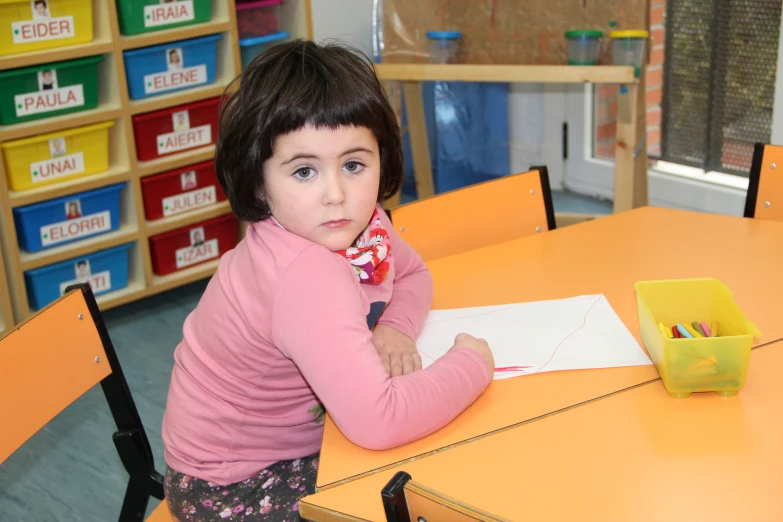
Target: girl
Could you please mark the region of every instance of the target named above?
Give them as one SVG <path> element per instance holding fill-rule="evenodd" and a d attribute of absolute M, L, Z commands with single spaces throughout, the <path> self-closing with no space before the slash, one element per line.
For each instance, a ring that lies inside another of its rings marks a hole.
<path fill-rule="evenodd" d="M 486 342 L 461 333 L 449 353 L 422 372 L 415 345 L 431 304 L 432 280 L 420 257 L 398 237 L 378 203 L 396 193 L 402 183 L 403 165 L 399 125 L 368 59 L 344 48 L 297 41 L 275 46 L 256 57 L 242 75 L 239 87 L 223 108 L 217 144 L 215 171 L 236 215 L 249 223 L 246 236 L 235 249 L 224 255 L 199 304 L 185 321 L 183 341 L 177 348 L 163 426 L 166 466 L 165 492 L 172 513 L 182 521 L 231 520 L 297 520 L 299 499 L 314 491 L 325 409 L 346 437 L 365 448 L 384 449 L 408 443 L 443 427 L 477 398 L 491 381 L 495 364 Z"/>

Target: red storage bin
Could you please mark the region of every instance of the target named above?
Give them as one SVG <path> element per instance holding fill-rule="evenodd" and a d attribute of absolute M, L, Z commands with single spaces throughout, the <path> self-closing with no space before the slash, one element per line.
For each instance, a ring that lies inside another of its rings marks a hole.
<path fill-rule="evenodd" d="M 214 167 L 214 161 L 208 161 L 143 178 L 141 182 L 146 219 L 151 221 L 178 214 L 217 203 L 226 200 L 226 196 L 218 182 Z"/>
<path fill-rule="evenodd" d="M 218 109 L 220 97 L 216 97 L 187 104 L 133 116 L 132 119 L 138 160 L 143 161 L 148 161 L 170 154 L 208 145 L 213 144 L 218 130 Z"/>
<path fill-rule="evenodd" d="M 210 220 L 150 237 L 150 246 L 153 272 L 157 275 L 161 276 L 202 263 L 216 259 L 235 247 L 238 241 L 238 221 L 234 215 L 223 215 Z"/>

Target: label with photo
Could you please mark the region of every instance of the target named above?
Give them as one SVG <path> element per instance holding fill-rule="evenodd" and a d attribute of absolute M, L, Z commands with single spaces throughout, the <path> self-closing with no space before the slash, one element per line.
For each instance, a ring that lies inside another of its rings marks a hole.
<path fill-rule="evenodd" d="M 157 151 L 158 155 L 184 150 L 211 144 L 212 140 L 211 126 L 209 124 L 182 131 L 177 131 L 157 136 Z"/>
<path fill-rule="evenodd" d="M 85 171 L 84 156 L 82 152 L 66 155 L 47 160 L 30 163 L 30 169 L 32 182 L 37 183 L 82 173 Z"/>
<path fill-rule="evenodd" d="M 214 185 L 207 187 L 162 199 L 163 213 L 165 217 L 189 211 L 198 208 L 210 205 L 216 202 L 216 190 Z"/>
<path fill-rule="evenodd" d="M 212 239 L 195 246 L 187 247 L 176 250 L 176 268 L 181 269 L 208 260 L 218 258 L 218 239 Z"/>
<path fill-rule="evenodd" d="M 83 88 L 83 84 L 77 84 L 60 88 L 16 95 L 14 96 L 15 112 L 17 117 L 21 117 L 54 111 L 66 108 L 83 106 L 85 102 Z"/>
<path fill-rule="evenodd" d="M 162 0 L 160 5 L 148 5 L 144 6 L 144 27 L 153 27 L 195 20 L 195 12 L 192 0 L 168 1 Z"/>
<path fill-rule="evenodd" d="M 203 64 L 192 67 L 151 74 L 144 76 L 144 84 L 145 94 L 154 94 L 174 89 L 204 84 L 207 82 L 207 74 L 206 65 Z"/>
<path fill-rule="evenodd" d="M 58 244 L 70 240 L 102 232 L 111 230 L 111 214 L 109 210 L 98 213 L 68 219 L 64 221 L 46 225 L 40 228 L 40 234 L 42 245 L 47 246 Z"/>

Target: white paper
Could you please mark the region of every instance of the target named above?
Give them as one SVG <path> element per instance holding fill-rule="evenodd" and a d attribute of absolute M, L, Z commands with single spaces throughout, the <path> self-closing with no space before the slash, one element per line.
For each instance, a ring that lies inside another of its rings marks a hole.
<path fill-rule="evenodd" d="M 494 379 L 500 379 L 551 371 L 647 365 L 653 363 L 619 318 L 603 294 L 581 296 L 565 299 L 481 307 L 430 311 L 423 330 L 417 341 L 423 367 L 427 367 L 451 348 L 457 334 L 464 333 L 486 339 L 493 353 L 496 369 L 512 367 L 526 367 L 512 370 L 496 371 Z"/>

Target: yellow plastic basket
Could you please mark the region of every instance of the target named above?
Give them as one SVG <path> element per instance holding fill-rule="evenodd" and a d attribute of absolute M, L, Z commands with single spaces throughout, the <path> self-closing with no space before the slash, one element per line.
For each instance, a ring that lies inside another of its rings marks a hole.
<path fill-rule="evenodd" d="M 29 0 L 0 0 L 0 55 L 15 54 L 89 42 L 93 40 L 93 0 L 46 0 L 44 13 L 34 13 L 33 3 Z"/>
<path fill-rule="evenodd" d="M 669 395 L 676 397 L 687 397 L 693 392 L 713 391 L 722 395 L 734 395 L 744 387 L 754 336 L 759 337 L 761 333 L 755 324 L 749 321 L 733 299 L 731 290 L 724 283 L 712 278 L 636 282 L 635 286 L 642 339 L 660 375 Z M 718 337 L 685 339 L 669 338 L 658 327 L 659 322 L 669 328 L 677 323 L 690 326 L 693 321 L 718 324 Z"/>
<path fill-rule="evenodd" d="M 108 121 L 47 134 L 1 143 L 9 186 L 11 190 L 19 191 L 76 178 L 107 170 L 109 163 L 109 148 L 108 129 L 114 125 L 113 121 Z"/>

